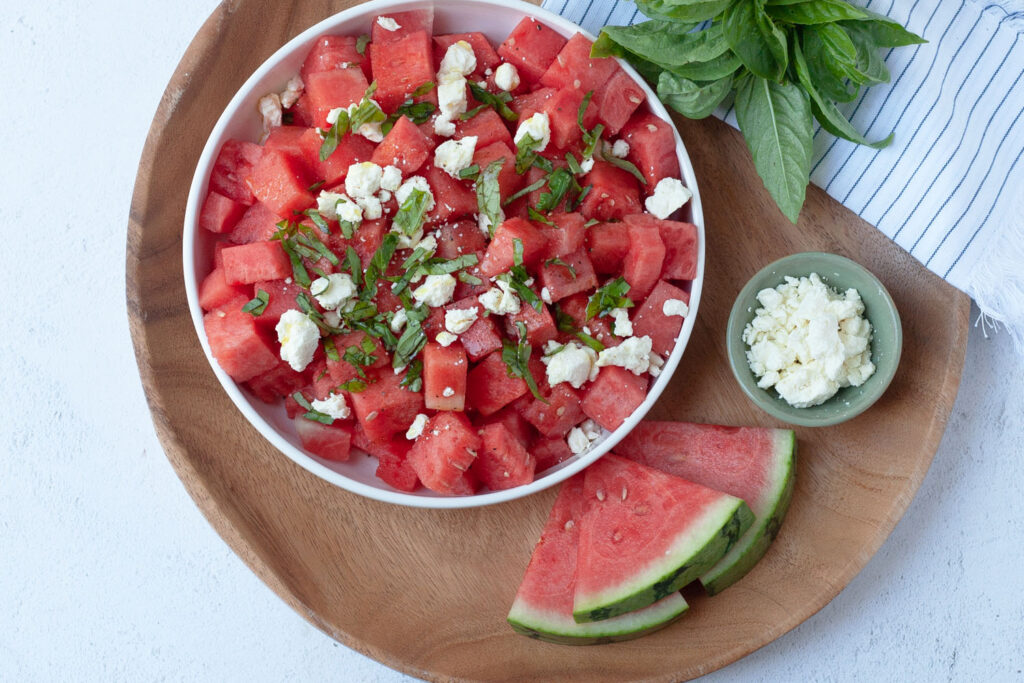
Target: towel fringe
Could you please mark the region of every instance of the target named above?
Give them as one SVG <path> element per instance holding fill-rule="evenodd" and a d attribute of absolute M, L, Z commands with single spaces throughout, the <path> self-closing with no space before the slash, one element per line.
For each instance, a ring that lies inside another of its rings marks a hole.
<path fill-rule="evenodd" d="M 1019 353 L 1024 354 L 1024 193 L 1017 197 L 1016 206 L 1003 213 L 1006 222 L 978 259 L 965 291 L 974 299 L 981 312 L 975 323 L 976 328 L 980 323 L 985 338 L 989 329 L 997 334 L 1003 327 L 1011 337 Z"/>

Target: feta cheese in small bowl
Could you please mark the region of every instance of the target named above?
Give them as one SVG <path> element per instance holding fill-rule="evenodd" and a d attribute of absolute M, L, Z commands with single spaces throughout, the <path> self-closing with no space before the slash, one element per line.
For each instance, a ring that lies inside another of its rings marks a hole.
<path fill-rule="evenodd" d="M 902 332 L 899 315 L 892 298 L 879 280 L 864 267 L 844 257 L 829 253 L 809 252 L 790 255 L 765 267 L 746 284 L 734 303 L 727 325 L 727 350 L 732 371 L 745 393 L 761 408 L 778 419 L 801 426 L 827 426 L 846 421 L 864 412 L 882 396 L 895 374 L 901 354 Z"/>

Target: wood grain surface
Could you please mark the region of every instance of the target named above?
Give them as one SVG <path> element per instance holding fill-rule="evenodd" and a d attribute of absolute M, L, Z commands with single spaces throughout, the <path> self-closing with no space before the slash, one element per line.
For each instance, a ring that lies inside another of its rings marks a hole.
<path fill-rule="evenodd" d="M 267 444 L 232 405 L 208 366 L 188 316 L 182 276 L 181 231 L 189 183 L 204 142 L 223 107 L 249 74 L 280 45 L 313 23 L 353 3 L 312 0 L 302 3 L 238 0 L 220 6 L 197 34 L 168 86 L 153 123 L 141 161 L 131 209 L 127 249 L 127 299 L 135 351 L 158 435 L 183 484 L 219 534 L 276 593 L 310 622 L 344 644 L 406 673 L 428 679 L 531 680 L 677 680 L 695 677 L 732 662 L 787 632 L 829 602 L 871 558 L 901 517 L 929 467 L 954 401 L 965 354 L 970 300 L 926 270 L 883 235 L 812 186 L 798 226 L 791 225 L 774 207 L 754 171 L 740 134 L 718 120 L 677 121 L 700 181 L 707 226 L 707 274 L 697 324 L 680 369 L 650 417 L 746 425 L 779 426 L 745 398 L 728 370 L 723 337 L 729 309 L 741 286 L 764 264 L 796 251 L 817 250 L 841 253 L 865 265 L 885 283 L 902 314 L 905 338 L 902 364 L 887 394 L 865 414 L 839 427 L 797 430 L 799 449 L 796 487 L 790 512 L 767 556 L 746 578 L 714 599 L 690 591 L 691 613 L 667 629 L 633 642 L 584 648 L 549 645 L 515 635 L 505 623 L 506 614 L 554 496 L 551 490 L 519 501 L 480 509 L 441 511 L 405 508 L 363 499 L 314 477 Z"/>

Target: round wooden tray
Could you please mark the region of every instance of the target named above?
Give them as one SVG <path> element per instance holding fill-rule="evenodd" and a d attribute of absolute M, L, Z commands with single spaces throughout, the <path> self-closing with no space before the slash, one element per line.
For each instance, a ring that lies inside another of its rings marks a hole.
<path fill-rule="evenodd" d="M 796 488 L 790 513 L 768 555 L 746 578 L 714 599 L 690 593 L 691 613 L 666 630 L 632 642 L 588 648 L 559 647 L 518 636 L 504 623 L 506 614 L 555 493 L 551 490 L 519 501 L 481 509 L 442 511 L 404 508 L 363 499 L 316 478 L 273 449 L 236 411 L 208 366 L 188 317 L 182 277 L 181 230 L 189 183 L 207 135 L 232 94 L 265 58 L 299 31 L 353 3 L 312 0 L 303 3 L 239 0 L 220 6 L 193 40 L 166 90 L 145 146 L 132 202 L 127 247 L 127 297 L 135 351 L 158 436 L 182 481 L 212 525 L 258 576 L 301 615 L 339 641 L 394 668 L 427 679 L 677 680 L 699 676 L 736 660 L 792 629 L 831 600 L 867 562 L 900 519 L 929 467 L 954 401 L 966 349 L 969 300 L 923 267 L 870 226 L 812 186 L 798 226 L 790 225 L 770 203 L 738 133 L 715 119 L 677 122 L 697 171 L 705 207 L 708 271 L 698 322 L 677 376 L 649 417 L 747 425 L 775 425 L 744 397 L 729 371 L 722 337 L 731 303 L 746 280 L 763 264 L 795 251 L 818 250 L 843 254 L 867 266 L 887 285 L 903 316 L 905 339 L 901 368 L 886 395 L 863 416 L 839 427 L 797 430 L 799 449 Z"/>

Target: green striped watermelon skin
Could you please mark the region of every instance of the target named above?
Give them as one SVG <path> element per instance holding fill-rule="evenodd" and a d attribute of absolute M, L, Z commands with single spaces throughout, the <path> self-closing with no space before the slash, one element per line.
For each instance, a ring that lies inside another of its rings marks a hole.
<path fill-rule="evenodd" d="M 677 591 L 645 609 L 600 622 L 581 624 L 575 622 L 572 613 L 579 527 L 587 502 L 584 495 L 583 474 L 579 474 L 562 485 L 531 559 L 507 619 L 516 632 L 538 640 L 567 645 L 590 645 L 634 639 L 667 626 L 685 613 L 689 606 Z"/>
<path fill-rule="evenodd" d="M 709 570 L 727 553 L 754 521 L 754 515 L 741 499 L 639 464 L 610 453 L 585 471 L 585 496 L 590 500 L 581 525 L 573 616 L 578 623 L 602 621 L 649 606 L 682 588 Z"/>
<path fill-rule="evenodd" d="M 644 421 L 616 446 L 616 453 L 639 463 L 730 494 L 745 500 L 757 519 L 722 559 L 699 578 L 709 594 L 716 594 L 736 582 L 752 569 L 765 553 L 778 533 L 791 501 L 795 478 L 796 440 L 793 430 L 747 427 L 735 427 L 679 422 Z"/>

